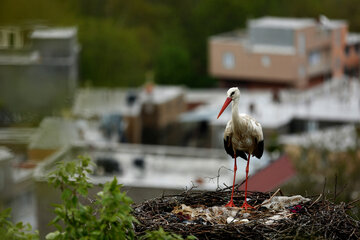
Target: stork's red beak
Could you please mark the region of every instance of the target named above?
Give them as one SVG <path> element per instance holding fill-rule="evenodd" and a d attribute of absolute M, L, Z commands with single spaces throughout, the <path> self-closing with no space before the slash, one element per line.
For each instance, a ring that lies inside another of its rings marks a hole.
<path fill-rule="evenodd" d="M 219 118 L 222 113 L 223 113 L 226 108 L 230 103 L 232 100 L 230 97 L 227 97 L 222 107 L 222 108 L 219 113 L 217 119 Z"/>

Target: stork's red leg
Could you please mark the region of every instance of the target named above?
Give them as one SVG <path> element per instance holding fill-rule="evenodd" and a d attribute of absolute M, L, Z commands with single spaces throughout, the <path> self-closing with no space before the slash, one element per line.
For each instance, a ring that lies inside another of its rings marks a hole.
<path fill-rule="evenodd" d="M 234 175 L 233 182 L 232 191 L 231 198 L 229 202 L 229 203 L 226 204 L 225 207 L 236 207 L 234 203 L 233 202 L 234 187 L 235 183 L 236 174 L 237 168 L 236 159 L 236 155 L 234 152 Z"/>
<path fill-rule="evenodd" d="M 246 170 L 246 174 L 245 189 L 245 199 L 243 204 L 241 208 L 245 208 L 246 211 L 249 208 L 253 208 L 254 210 L 254 207 L 253 207 L 247 203 L 247 188 L 248 178 L 249 166 L 250 158 L 250 154 L 248 154 L 248 158 Z"/>

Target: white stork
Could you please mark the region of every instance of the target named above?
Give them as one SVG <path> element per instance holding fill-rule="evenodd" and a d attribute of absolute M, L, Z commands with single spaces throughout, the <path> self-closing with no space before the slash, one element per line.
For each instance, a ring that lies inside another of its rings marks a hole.
<path fill-rule="evenodd" d="M 232 119 L 227 123 L 224 134 L 224 146 L 227 153 L 234 158 L 234 175 L 231 198 L 226 207 L 235 207 L 233 200 L 234 187 L 237 167 L 236 162 L 236 157 L 239 156 L 247 161 L 245 189 L 245 199 L 241 208 L 254 208 L 247 203 L 247 184 L 249 168 L 250 154 L 260 159 L 262 157 L 264 148 L 264 142 L 262 128 L 260 124 L 255 119 L 248 115 L 244 114 L 239 114 L 238 109 L 240 95 L 240 91 L 236 86 L 227 90 L 227 98 L 222 108 L 219 113 L 217 118 L 219 118 L 228 105 L 232 102 Z"/>

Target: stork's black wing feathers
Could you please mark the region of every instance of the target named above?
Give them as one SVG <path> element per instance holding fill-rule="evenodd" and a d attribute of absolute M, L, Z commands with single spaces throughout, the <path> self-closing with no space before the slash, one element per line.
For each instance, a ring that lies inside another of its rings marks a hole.
<path fill-rule="evenodd" d="M 264 149 L 264 140 L 260 140 L 262 141 L 258 142 L 254 150 L 253 155 L 257 157 L 259 160 L 262 157 Z"/>
<path fill-rule="evenodd" d="M 225 139 L 224 137 L 224 147 L 227 153 L 232 157 L 234 157 L 234 153 L 232 145 L 231 139 L 228 135 Z M 247 156 L 245 152 L 244 151 L 236 150 L 236 156 L 240 156 L 242 158 L 247 161 Z"/>

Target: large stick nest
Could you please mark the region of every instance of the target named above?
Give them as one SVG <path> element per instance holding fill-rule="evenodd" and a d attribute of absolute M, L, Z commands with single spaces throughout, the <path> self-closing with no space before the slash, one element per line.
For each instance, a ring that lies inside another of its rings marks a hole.
<path fill-rule="evenodd" d="M 227 189 L 213 192 L 202 192 L 188 191 L 178 195 L 164 196 L 146 201 L 140 204 L 134 205 L 134 214 L 140 223 L 135 226 L 137 236 L 143 235 L 148 230 L 157 230 L 160 226 L 166 231 L 173 232 L 183 236 L 193 235 L 199 239 L 291 239 L 295 238 L 302 239 L 360 239 L 360 222 L 355 220 L 348 215 L 346 211 L 350 206 L 344 203 L 336 204 L 326 200 L 320 196 L 310 197 L 310 201 L 301 204 L 299 211 L 289 211 L 288 217 L 278 219 L 274 218 L 271 222 L 264 220 L 277 213 L 259 205 L 272 197 L 274 193 L 248 192 L 248 203 L 254 206 L 258 206 L 256 210 L 249 210 L 245 213 L 249 221 L 245 222 L 216 222 L 211 220 L 202 218 L 189 220 L 188 217 L 176 211 L 185 205 L 194 208 L 200 207 L 205 208 L 210 208 L 216 206 L 223 207 L 229 200 L 231 192 Z M 244 199 L 244 191 L 235 191 L 234 198 L 234 203 L 240 206 Z M 244 210 L 235 207 L 233 211 L 238 211 L 237 215 L 244 214 Z"/>

